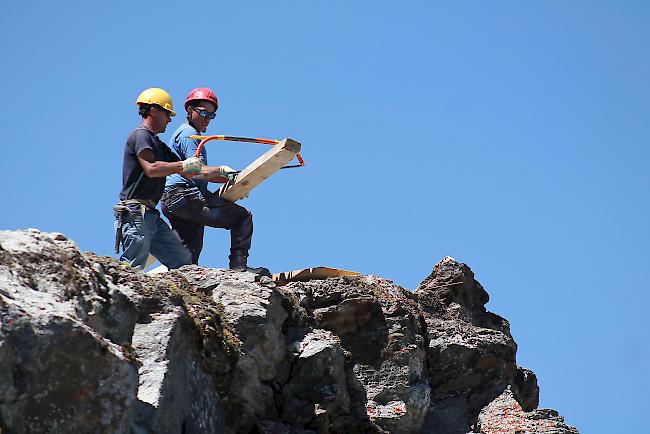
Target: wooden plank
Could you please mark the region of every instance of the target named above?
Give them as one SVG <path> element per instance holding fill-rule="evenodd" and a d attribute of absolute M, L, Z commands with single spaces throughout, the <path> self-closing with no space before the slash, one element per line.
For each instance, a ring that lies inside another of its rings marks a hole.
<path fill-rule="evenodd" d="M 291 271 L 273 274 L 272 280 L 280 286 L 284 285 L 290 282 L 299 281 L 305 281 L 323 279 L 330 277 L 345 276 L 358 276 L 362 274 L 360 273 L 352 271 L 326 267 L 314 267 L 312 268 L 295 270 Z"/>
<path fill-rule="evenodd" d="M 247 197 L 250 191 L 294 158 L 296 154 L 300 152 L 301 144 L 287 137 L 249 165 L 238 174 L 234 182 L 229 182 L 219 189 L 217 194 L 222 197 L 230 201 L 234 202 L 240 199 Z"/>

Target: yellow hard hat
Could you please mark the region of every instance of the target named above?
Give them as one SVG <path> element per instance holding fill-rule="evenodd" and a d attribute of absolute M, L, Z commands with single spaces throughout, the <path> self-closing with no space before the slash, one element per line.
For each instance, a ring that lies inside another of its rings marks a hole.
<path fill-rule="evenodd" d="M 145 90 L 138 96 L 136 104 L 138 105 L 143 103 L 148 104 L 155 104 L 160 106 L 169 112 L 171 116 L 175 116 L 176 114 L 173 110 L 173 105 L 171 97 L 168 92 L 161 88 L 149 88 Z"/>

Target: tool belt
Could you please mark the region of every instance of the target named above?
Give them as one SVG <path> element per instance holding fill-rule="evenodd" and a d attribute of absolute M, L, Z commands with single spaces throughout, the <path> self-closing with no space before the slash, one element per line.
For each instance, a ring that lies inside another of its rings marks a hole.
<path fill-rule="evenodd" d="M 194 210 L 199 211 L 203 209 L 206 204 L 206 201 L 203 195 L 200 191 L 198 187 L 175 187 L 177 188 L 172 188 L 164 193 L 161 199 L 162 204 L 173 214 L 178 209 L 182 207 L 188 207 Z"/>
<path fill-rule="evenodd" d="M 118 254 L 122 238 L 122 216 L 127 213 L 139 213 L 143 218 L 147 209 L 151 210 L 155 210 L 156 203 L 152 200 L 138 199 L 121 200 L 118 204 L 113 206 L 114 215 L 116 219 L 115 249 L 115 253 Z"/>

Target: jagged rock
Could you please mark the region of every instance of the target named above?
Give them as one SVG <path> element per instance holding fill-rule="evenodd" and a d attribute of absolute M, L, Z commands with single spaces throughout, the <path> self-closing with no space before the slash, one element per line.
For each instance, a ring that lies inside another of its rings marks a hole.
<path fill-rule="evenodd" d="M 462 313 L 469 317 L 473 317 L 476 314 L 485 314 L 484 306 L 489 300 L 489 295 L 475 279 L 473 273 L 469 267 L 465 264 L 457 262 L 454 258 L 447 256 L 436 265 L 430 275 L 421 282 L 416 291 L 421 293 L 426 292 L 433 294 L 444 305 Z M 440 302 L 435 305 L 441 306 Z"/>
<path fill-rule="evenodd" d="M 513 395 L 522 407 L 523 411 L 531 411 L 537 408 L 539 404 L 539 388 L 537 384 L 537 377 L 531 370 L 518 366 L 517 367 L 517 373 L 511 384 Z"/>
<path fill-rule="evenodd" d="M 558 415 L 557 411 L 549 409 L 541 409 L 525 412 L 515 398 L 512 390 L 508 387 L 503 393 L 481 411 L 478 420 L 478 428 L 480 433 L 487 434 L 520 433 L 559 434 L 578 434 L 577 428 L 564 424 L 564 418 Z"/>
<path fill-rule="evenodd" d="M 345 357 L 338 337 L 328 331 L 316 329 L 310 332 L 297 346 L 297 355 L 290 369 L 289 378 L 282 388 L 283 401 L 281 419 L 294 425 L 303 426 L 310 424 L 317 425 L 317 431 L 325 433 L 337 418 L 349 415 L 350 398 L 347 390 L 345 366 Z"/>
<path fill-rule="evenodd" d="M 137 386 L 136 367 L 128 351 L 103 338 L 75 317 L 76 308 L 73 295 L 83 292 L 90 292 L 97 282 L 92 279 L 92 271 L 71 242 L 34 231 L 13 232 L 1 231 L 0 236 L 0 431 L 14 433 L 87 432 L 89 426 L 100 432 L 127 432 L 133 413 L 133 397 Z"/>
<path fill-rule="evenodd" d="M 407 291 L 382 278 L 367 276 L 362 278 L 346 277 L 301 283 L 289 284 L 288 288 L 296 293 L 317 327 L 329 330 L 340 337 L 342 347 L 349 355 L 351 369 L 348 374 L 350 394 L 354 397 L 350 412 L 362 421 L 366 416 L 373 423 L 390 432 L 417 432 L 420 428 L 430 401 L 430 389 L 423 369 L 426 357 L 422 332 L 415 303 L 411 300 Z M 361 401 L 365 407 L 356 405 Z"/>
<path fill-rule="evenodd" d="M 100 264 L 120 291 L 135 306 L 137 321 L 131 331 L 133 352 L 141 365 L 139 372 L 139 385 L 136 401 L 136 410 L 132 428 L 133 433 L 150 432 L 191 433 L 196 432 L 223 432 L 225 428 L 225 413 L 219 394 L 228 382 L 222 378 L 231 372 L 236 359 L 232 352 L 237 351 L 235 343 L 227 341 L 223 319 L 223 306 L 217 304 L 205 293 L 190 285 L 180 273 L 175 271 L 152 277 L 134 269 L 115 267 L 114 260 L 88 255 L 96 263 Z"/>
<path fill-rule="evenodd" d="M 195 330 L 181 308 L 177 307 L 166 313 L 153 313 L 149 322 L 136 325 L 132 344 L 135 355 L 141 363 L 138 373 L 139 377 L 137 415 L 134 425 L 134 431 L 147 432 L 170 432 L 175 433 L 192 432 L 223 432 L 225 428 L 224 415 L 218 394 L 212 379 L 198 365 L 201 359 L 195 344 L 198 337 Z"/>
<path fill-rule="evenodd" d="M 7 432 L 103 432 L 110 433 L 149 432 L 162 424 L 190 432 L 215 432 L 223 422 L 214 381 L 202 367 L 205 363 L 197 345 L 197 323 L 202 321 L 199 315 L 192 316 L 188 310 L 198 310 L 191 300 L 193 289 L 174 275 L 153 279 L 114 260 L 90 254 L 82 255 L 72 243 L 61 236 L 31 231 L 0 232 L 0 427 Z M 141 339 L 146 325 L 167 312 L 176 312 L 183 326 L 170 329 L 168 339 L 159 340 L 164 328 L 153 326 L 147 335 L 156 345 L 139 347 L 137 354 L 131 347 L 134 332 Z M 138 387 L 138 364 L 153 359 L 165 365 L 166 374 L 152 403 L 137 400 L 155 388 L 147 384 L 147 375 L 142 375 L 143 387 Z"/>
<path fill-rule="evenodd" d="M 77 294 L 76 299 L 76 313 L 79 319 L 105 338 L 119 345 L 126 345 L 130 343 L 138 315 L 136 304 L 138 299 L 137 293 L 127 285 L 117 285 L 107 278 L 100 262 L 90 262 L 97 282 L 95 294 Z"/>
<path fill-rule="evenodd" d="M 468 423 L 456 424 L 457 428 L 444 428 L 449 432 L 466 432 L 466 425 L 473 425 L 480 410 L 497 396 L 508 385 L 513 383 L 517 372 L 515 360 L 516 345 L 510 334 L 508 321 L 486 310 L 484 304 L 490 299 L 482 286 L 476 281 L 470 267 L 447 257 L 435 266 L 431 274 L 419 286 L 415 292 L 421 307 L 427 330 L 427 356 L 433 405 L 428 416 L 427 426 L 437 426 L 442 414 L 449 413 L 449 402 L 460 402 L 455 398 L 464 397 L 464 403 L 454 405 L 454 413 L 464 409 Z"/>
<path fill-rule="evenodd" d="M 222 305 L 224 309 L 225 320 L 231 327 L 240 343 L 240 355 L 232 375 L 232 387 L 224 400 L 228 429 L 237 432 L 249 432 L 255 425 L 258 420 L 276 419 L 280 417 L 276 403 L 278 368 L 285 357 L 286 350 L 282 333 L 282 326 L 288 315 L 286 308 L 290 303 L 281 292 L 255 281 L 259 277 L 252 273 L 242 273 L 226 270 L 199 269 L 198 267 L 185 267 L 182 271 L 185 277 L 200 290 L 210 294 L 214 301 Z"/>
<path fill-rule="evenodd" d="M 445 399 L 439 399 L 429 407 L 425 422 L 422 429 L 422 433 L 449 434 L 464 434 L 470 432 L 471 428 L 468 418 L 468 413 L 465 396 L 461 395 Z"/>
<path fill-rule="evenodd" d="M 496 420 L 512 408 L 523 426 L 542 429 L 555 422 L 560 432 L 573 433 L 552 410 L 535 410 L 540 395 L 534 373 L 515 364 L 516 347 L 506 320 L 484 309 L 489 296 L 466 265 L 444 257 L 414 293 L 375 276 L 342 277 L 276 286 L 270 279 L 250 273 L 190 266 L 151 276 L 108 257 L 81 252 L 63 235 L 30 231 L 0 231 L 0 433 L 89 432 L 118 433 L 329 433 L 354 434 L 413 433 L 464 434 L 471 430 L 492 433 L 500 432 Z"/>

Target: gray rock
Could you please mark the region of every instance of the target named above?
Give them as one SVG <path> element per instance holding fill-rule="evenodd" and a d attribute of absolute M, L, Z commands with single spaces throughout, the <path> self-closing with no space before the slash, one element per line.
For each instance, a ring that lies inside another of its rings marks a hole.
<path fill-rule="evenodd" d="M 384 429 L 395 433 L 420 431 L 430 400 L 430 390 L 424 369 L 426 354 L 415 303 L 408 297 L 408 292 L 386 280 L 371 275 L 360 278 L 338 278 L 290 285 L 290 290 L 300 293 L 301 304 L 312 316 L 316 326 L 331 331 L 341 339 L 341 346 L 349 354 L 351 369 L 347 372 L 350 394 L 355 398 L 351 405 L 351 412 L 359 421 L 368 416 L 375 430 Z"/>
<path fill-rule="evenodd" d="M 537 384 L 537 377 L 532 371 L 517 365 L 517 373 L 511 385 L 511 389 L 515 398 L 522 407 L 523 410 L 529 412 L 537 408 L 539 403 L 539 388 Z"/>
<path fill-rule="evenodd" d="M 127 433 L 133 411 L 133 398 L 137 385 L 136 367 L 127 351 L 102 337 L 75 317 L 76 308 L 72 298 L 75 294 L 91 291 L 94 284 L 90 267 L 71 243 L 54 239 L 48 235 L 35 231 L 2 232 L 0 234 L 0 426 L 10 433 L 52 433 L 85 432 L 92 426 L 95 432 Z"/>
<path fill-rule="evenodd" d="M 422 310 L 423 317 L 427 330 L 427 358 L 429 369 L 429 381 L 432 388 L 433 408 L 445 407 L 450 398 L 462 396 L 465 401 L 463 405 L 469 425 L 473 425 L 480 410 L 500 394 L 507 385 L 514 383 L 517 372 L 515 357 L 517 347 L 510 334 L 509 325 L 504 319 L 486 311 L 484 305 L 489 299 L 483 287 L 476 281 L 470 267 L 447 257 L 435 266 L 430 276 L 423 281 L 415 292 Z M 436 415 L 438 410 L 433 410 L 428 416 Z"/>
<path fill-rule="evenodd" d="M 232 387 L 225 402 L 227 423 L 228 427 L 235 432 L 247 432 L 253 428 L 258 420 L 271 420 L 278 419 L 280 415 L 276 403 L 278 369 L 285 358 L 286 350 L 282 330 L 283 324 L 288 315 L 286 308 L 288 302 L 283 294 L 274 288 L 265 287 L 255 281 L 256 275 L 252 273 L 184 267 L 181 272 L 201 290 L 210 293 L 214 301 L 223 306 L 225 320 L 235 333 L 240 343 L 240 354 L 232 375 Z"/>
<path fill-rule="evenodd" d="M 464 396 L 460 395 L 451 398 L 438 400 L 429 407 L 424 425 L 422 429 L 422 433 L 433 434 L 465 434 L 471 431 L 467 415 L 466 400 Z"/>
<path fill-rule="evenodd" d="M 349 415 L 350 399 L 347 389 L 345 366 L 345 357 L 338 338 L 330 332 L 316 329 L 310 332 L 298 345 L 298 352 L 290 372 L 290 378 L 282 388 L 283 403 L 281 416 L 284 421 L 296 426 L 315 425 L 317 430 L 327 432 L 333 421 L 340 417 Z"/>
<path fill-rule="evenodd" d="M 558 415 L 557 411 L 548 409 L 539 409 L 528 412 L 524 411 L 515 398 L 509 386 L 506 390 L 480 412 L 477 427 L 480 433 L 487 434 L 497 434 L 513 432 L 547 434 L 578 434 L 577 428 L 565 424 L 564 418 Z"/>
<path fill-rule="evenodd" d="M 516 365 L 516 347 L 506 320 L 484 309 L 489 297 L 468 266 L 444 257 L 414 293 L 375 276 L 342 277 L 279 286 L 252 273 L 187 266 L 151 277 L 111 258 L 81 252 L 63 234 L 28 231 L 0 231 L 0 432 L 23 433 L 58 432 L 145 433 L 347 433 L 411 433 L 464 434 L 471 430 L 487 433 L 508 432 L 513 426 L 550 433 L 577 433 L 553 410 L 537 409 L 539 390 L 534 373 Z M 516 425 L 507 425 L 505 415 L 516 415 Z"/>
<path fill-rule="evenodd" d="M 199 352 L 194 344 L 197 340 L 196 332 L 189 322 L 182 308 L 176 308 L 169 312 L 152 314 L 150 322 L 136 325 L 132 343 L 134 352 L 140 363 L 137 411 L 135 425 L 146 432 L 223 432 L 225 428 L 224 416 L 218 394 L 211 378 L 201 369 Z"/>

